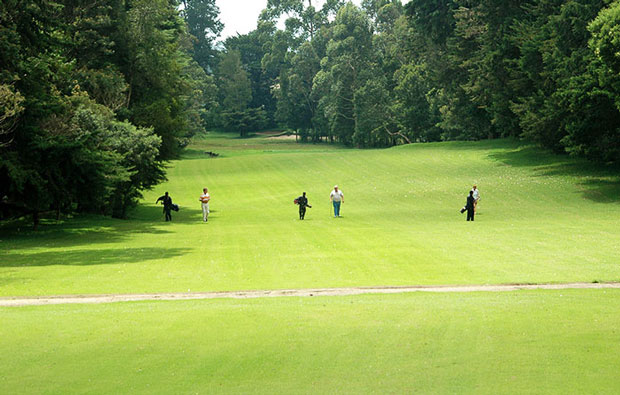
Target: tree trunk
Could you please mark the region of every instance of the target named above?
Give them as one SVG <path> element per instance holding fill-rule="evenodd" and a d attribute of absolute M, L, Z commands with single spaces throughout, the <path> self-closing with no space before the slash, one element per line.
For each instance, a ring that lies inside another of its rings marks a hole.
<path fill-rule="evenodd" d="M 33 230 L 36 231 L 40 222 L 39 215 L 39 211 L 35 210 L 34 212 L 33 210 Z"/>

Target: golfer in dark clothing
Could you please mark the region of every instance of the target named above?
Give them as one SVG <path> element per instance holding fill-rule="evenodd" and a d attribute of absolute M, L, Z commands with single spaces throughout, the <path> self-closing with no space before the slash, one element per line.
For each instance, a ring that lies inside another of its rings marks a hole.
<path fill-rule="evenodd" d="M 167 191 L 165 194 L 157 199 L 156 204 L 160 201 L 162 201 L 163 207 L 163 211 L 165 214 L 165 221 L 171 221 L 172 200 Z"/>
<path fill-rule="evenodd" d="M 313 207 L 308 204 L 308 200 L 306 196 L 306 192 L 302 192 L 304 194 L 296 199 L 297 203 L 299 206 L 299 214 L 300 220 L 303 220 L 305 216 L 306 211 L 306 207 L 308 207 L 312 208 Z"/>
<path fill-rule="evenodd" d="M 471 190 L 467 199 L 467 201 L 465 207 L 467 211 L 467 221 L 474 221 L 474 204 L 475 200 L 473 196 L 473 190 Z"/>

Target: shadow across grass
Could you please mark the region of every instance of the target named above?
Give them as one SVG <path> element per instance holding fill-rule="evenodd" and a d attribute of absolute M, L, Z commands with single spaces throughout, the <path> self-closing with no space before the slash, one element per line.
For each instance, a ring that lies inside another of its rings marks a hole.
<path fill-rule="evenodd" d="M 47 251 L 43 252 L 11 254 L 11 259 L 0 262 L 0 268 L 15 267 L 37 267 L 57 265 L 80 266 L 93 266 L 97 265 L 135 263 L 157 259 L 168 259 L 184 255 L 189 250 L 181 248 L 172 248 L 154 247 L 152 248 L 125 248 L 86 250 L 66 251 Z"/>
<path fill-rule="evenodd" d="M 143 226 L 147 229 L 155 224 L 166 224 L 165 215 L 161 206 L 147 205 L 139 205 L 134 211 L 131 218 L 127 221 L 132 222 L 139 222 L 139 226 Z M 200 205 L 199 201 L 195 206 L 180 206 L 180 207 L 178 212 L 172 211 L 172 223 L 179 224 L 193 224 L 197 218 L 202 218 L 202 210 L 194 207 Z"/>
<path fill-rule="evenodd" d="M 583 197 L 589 200 L 601 203 L 620 203 L 620 165 L 606 165 L 594 163 L 581 158 L 573 158 L 566 155 L 555 154 L 534 146 L 524 146 L 513 150 L 489 153 L 490 159 L 504 164 L 508 166 L 530 168 L 535 176 L 542 177 L 558 176 L 575 178 L 577 185 L 581 188 Z"/>
<path fill-rule="evenodd" d="M 43 219 L 37 231 L 33 231 L 31 223 L 28 219 L 24 219 L 3 224 L 0 228 L 0 256 L 6 250 L 11 251 L 22 250 L 41 247 L 62 249 L 85 245 L 117 243 L 122 242 L 136 234 L 145 234 L 164 235 L 172 232 L 165 227 L 185 223 L 192 224 L 202 218 L 202 210 L 185 208 L 173 213 L 173 222 L 165 223 L 161 206 L 148 206 L 140 205 L 132 212 L 129 219 L 117 219 L 108 217 L 92 215 L 82 215 L 58 221 L 48 218 Z"/>
<path fill-rule="evenodd" d="M 226 156 L 221 153 L 217 152 L 219 156 L 213 157 L 206 153 L 207 152 L 206 148 L 202 149 L 187 148 L 183 150 L 181 157 L 184 160 L 201 159 L 201 160 L 205 159 L 216 160 Z"/>
<path fill-rule="evenodd" d="M 43 246 L 60 248 L 103 243 L 115 243 L 123 241 L 131 235 L 136 233 L 165 234 L 170 232 L 158 228 L 153 225 L 148 225 L 129 220 L 120 220 L 104 217 L 90 216 L 79 216 L 59 221 L 47 220 L 42 222 L 37 231 L 33 231 L 30 223 L 23 221 L 17 221 L 0 227 L 0 239 L 10 245 L 10 249 L 24 249 Z"/>
<path fill-rule="evenodd" d="M 477 151 L 491 149 L 489 150 L 504 149 L 516 149 L 523 145 L 518 139 L 508 138 L 503 138 L 501 139 L 492 139 L 472 141 L 461 140 L 453 141 L 436 142 L 426 143 L 416 143 L 416 145 L 423 146 L 432 146 L 440 148 L 442 150 L 454 150 L 459 151 L 470 150 Z"/>

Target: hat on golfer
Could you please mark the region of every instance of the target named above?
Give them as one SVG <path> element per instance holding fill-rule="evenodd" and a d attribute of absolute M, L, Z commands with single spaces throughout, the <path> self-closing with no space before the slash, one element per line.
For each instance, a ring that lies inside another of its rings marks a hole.
<path fill-rule="evenodd" d="M 336 185 L 335 184 L 334 189 L 338 188 L 338 185 Z"/>

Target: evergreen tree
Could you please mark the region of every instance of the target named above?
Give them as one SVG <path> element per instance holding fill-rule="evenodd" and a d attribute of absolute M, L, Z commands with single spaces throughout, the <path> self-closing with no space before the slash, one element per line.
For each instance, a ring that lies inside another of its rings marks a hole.
<path fill-rule="evenodd" d="M 262 128 L 265 124 L 266 118 L 263 108 L 252 108 L 248 106 L 252 99 L 252 95 L 251 82 L 246 71 L 242 67 L 239 51 L 231 50 L 222 55 L 222 58 L 219 64 L 217 76 L 219 96 L 219 100 L 221 111 L 221 121 L 225 129 L 239 132 L 242 137 L 247 136 L 250 131 Z"/>
<path fill-rule="evenodd" d="M 183 8 L 183 15 L 187 25 L 189 33 L 193 36 L 193 58 L 208 74 L 212 74 L 215 68 L 217 57 L 217 52 L 215 48 L 215 41 L 220 34 L 224 26 L 219 20 L 219 9 L 216 4 L 216 0 L 182 0 Z"/>

